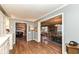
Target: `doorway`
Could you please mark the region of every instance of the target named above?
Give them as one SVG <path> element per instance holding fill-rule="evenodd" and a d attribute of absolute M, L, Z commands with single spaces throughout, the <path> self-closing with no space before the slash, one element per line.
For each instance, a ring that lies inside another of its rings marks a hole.
<path fill-rule="evenodd" d="M 63 40 L 62 41 L 63 37 L 63 31 L 62 26 L 63 28 L 63 23 L 62 18 L 63 20 L 63 16 L 64 15 L 60 14 L 56 16 L 46 20 L 42 21 L 41 22 L 41 43 L 48 44 L 52 43 L 50 44 L 54 45 L 52 44 L 59 46 L 61 49 L 61 54 L 62 52 Z"/>
<path fill-rule="evenodd" d="M 16 42 L 18 40 L 22 40 L 27 41 L 27 33 L 26 35 L 27 31 L 27 27 L 26 23 L 16 23 Z"/>
<path fill-rule="evenodd" d="M 41 42 L 49 41 L 50 42 L 54 42 L 59 44 L 62 45 L 62 15 L 57 15 L 59 16 L 56 16 L 52 18 L 45 21 L 41 22 Z"/>

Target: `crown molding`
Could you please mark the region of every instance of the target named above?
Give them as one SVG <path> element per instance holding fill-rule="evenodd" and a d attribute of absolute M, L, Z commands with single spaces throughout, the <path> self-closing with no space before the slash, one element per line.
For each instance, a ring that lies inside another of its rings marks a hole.
<path fill-rule="evenodd" d="M 54 12 L 59 10 L 63 8 L 69 4 L 65 4 L 61 6 L 50 12 L 38 18 L 36 18 L 38 19 L 34 21 L 30 20 L 28 21 L 34 22 L 34 23 L 39 21 L 43 18 L 45 18 L 45 17 L 50 15 L 51 13 L 55 13 Z M 11 18 L 4 9 L 1 5 L 0 3 L 0 9 L 4 15 L 5 15 Z M 15 18 L 18 19 L 20 18 Z"/>
<path fill-rule="evenodd" d="M 1 5 L 0 3 L 0 9 L 4 15 L 9 17 L 9 16 L 2 6 Z"/>
<path fill-rule="evenodd" d="M 41 20 L 41 19 L 46 17 L 47 16 L 48 16 L 53 13 L 69 5 L 67 4 L 65 4 L 61 6 L 50 12 L 40 17 L 35 21 L 33 22 L 37 22 Z"/>

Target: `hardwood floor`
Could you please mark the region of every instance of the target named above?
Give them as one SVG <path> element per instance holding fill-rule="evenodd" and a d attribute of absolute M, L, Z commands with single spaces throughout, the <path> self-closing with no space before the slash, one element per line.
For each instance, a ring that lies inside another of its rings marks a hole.
<path fill-rule="evenodd" d="M 42 43 L 38 43 L 35 41 L 34 40 L 27 42 L 25 40 L 21 40 L 17 39 L 17 42 L 15 46 L 14 44 L 14 47 L 12 51 L 12 53 L 17 54 L 61 54 L 61 51 L 62 47 L 54 43 L 50 43 L 46 44 Z"/>

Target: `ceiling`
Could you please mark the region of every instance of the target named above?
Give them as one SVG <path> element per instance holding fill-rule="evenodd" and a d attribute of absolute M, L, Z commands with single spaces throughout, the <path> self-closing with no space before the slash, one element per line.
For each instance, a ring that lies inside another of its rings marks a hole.
<path fill-rule="evenodd" d="M 39 19 L 41 17 L 49 13 L 50 12 L 51 12 L 58 8 L 62 6 L 64 4 L 3 4 L 1 5 L 8 15 L 12 18 L 24 20 L 31 21 L 35 21 Z"/>
<path fill-rule="evenodd" d="M 53 18 L 49 19 L 46 21 L 42 22 L 42 26 L 47 26 L 59 24 L 62 24 L 62 15 L 58 15 L 60 16 L 57 16 Z"/>

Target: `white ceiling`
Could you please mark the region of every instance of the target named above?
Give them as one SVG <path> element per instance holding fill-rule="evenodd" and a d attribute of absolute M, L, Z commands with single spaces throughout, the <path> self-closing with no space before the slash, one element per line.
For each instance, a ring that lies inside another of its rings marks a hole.
<path fill-rule="evenodd" d="M 61 4 L 3 4 L 2 6 L 7 13 L 7 14 L 13 18 L 25 20 L 30 21 L 34 21 L 41 17 L 42 16 L 43 16 L 48 13 L 60 7 L 61 6 L 63 5 Z"/>

